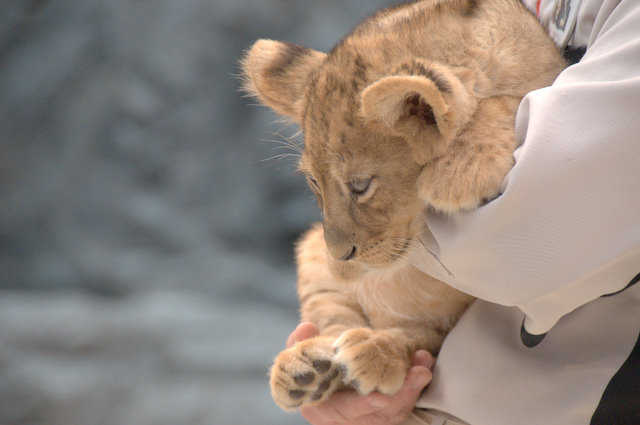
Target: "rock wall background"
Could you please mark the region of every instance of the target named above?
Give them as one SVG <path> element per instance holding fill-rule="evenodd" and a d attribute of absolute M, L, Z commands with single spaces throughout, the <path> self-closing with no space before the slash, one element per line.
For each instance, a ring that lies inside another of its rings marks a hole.
<path fill-rule="evenodd" d="M 0 6 L 0 423 L 7 425 L 255 425 L 303 424 L 298 414 L 282 414 L 270 400 L 266 375 L 268 366 L 297 322 L 294 271 L 291 262 L 291 242 L 317 215 L 311 193 L 294 171 L 294 160 L 262 160 L 282 153 L 277 144 L 296 131 L 275 123 L 276 116 L 239 95 L 236 62 L 256 38 L 284 39 L 326 51 L 361 19 L 389 1 L 358 0 L 313 2 L 302 0 L 3 0 Z"/>

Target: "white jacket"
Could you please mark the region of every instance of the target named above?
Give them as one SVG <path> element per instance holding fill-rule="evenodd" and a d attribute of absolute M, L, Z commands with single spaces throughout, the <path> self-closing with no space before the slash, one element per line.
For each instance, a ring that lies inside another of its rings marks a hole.
<path fill-rule="evenodd" d="M 640 424 L 640 285 L 632 286 L 640 277 L 640 0 L 523 0 L 530 9 L 539 12 L 540 19 L 559 46 L 587 47 L 583 60 L 565 70 L 550 87 L 532 92 L 523 99 L 516 120 L 516 135 L 521 145 L 515 153 L 516 164 L 504 182 L 502 195 L 481 208 L 452 218 L 431 214 L 426 217 L 429 230 L 422 238 L 426 250 L 413 259 L 419 268 L 480 299 L 467 312 L 443 344 L 432 383 L 417 405 L 444 411 L 474 425 L 575 424 Z"/>

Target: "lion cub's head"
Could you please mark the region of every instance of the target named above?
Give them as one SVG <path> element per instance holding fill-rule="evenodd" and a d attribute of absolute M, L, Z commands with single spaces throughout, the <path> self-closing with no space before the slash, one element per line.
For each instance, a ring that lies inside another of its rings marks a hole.
<path fill-rule="evenodd" d="M 460 129 L 468 122 L 475 109 L 475 99 L 454 71 L 442 65 L 417 59 L 402 60 L 402 53 L 395 59 L 371 49 L 366 53 L 349 45 L 348 39 L 328 55 L 293 44 L 262 39 L 254 44 L 242 62 L 246 90 L 279 113 L 292 119 L 301 126 L 304 136 L 304 149 L 299 168 L 305 174 L 322 210 L 325 241 L 339 273 L 349 275 L 357 268 L 386 268 L 402 257 L 424 225 L 422 216 L 427 204 L 419 198 L 416 182 L 424 165 L 444 151 Z"/>

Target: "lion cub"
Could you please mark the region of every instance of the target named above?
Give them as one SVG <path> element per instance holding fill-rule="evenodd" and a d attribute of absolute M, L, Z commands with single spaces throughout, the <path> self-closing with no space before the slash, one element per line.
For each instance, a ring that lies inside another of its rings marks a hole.
<path fill-rule="evenodd" d="M 353 388 L 364 394 L 374 391 L 392 395 L 401 387 L 415 350 L 424 349 L 437 353 L 444 338 L 473 299 L 420 272 L 408 262 L 409 252 L 421 243 L 418 236 L 425 229 L 424 212 L 428 207 L 449 214 L 473 208 L 498 195 L 500 185 L 513 163 L 515 112 L 522 97 L 528 92 L 551 84 L 566 64 L 537 21 L 517 0 L 425 0 L 385 9 L 366 20 L 327 54 L 289 43 L 269 40 L 257 40 L 242 62 L 246 90 L 279 113 L 293 119 L 303 129 L 305 149 L 299 164 L 317 198 L 323 214 L 323 223 L 312 228 L 297 245 L 298 285 L 302 320 L 313 322 L 321 331 L 320 336 L 297 343 L 279 354 L 271 370 L 271 390 L 276 403 L 285 410 L 325 400 L 338 389 Z"/>

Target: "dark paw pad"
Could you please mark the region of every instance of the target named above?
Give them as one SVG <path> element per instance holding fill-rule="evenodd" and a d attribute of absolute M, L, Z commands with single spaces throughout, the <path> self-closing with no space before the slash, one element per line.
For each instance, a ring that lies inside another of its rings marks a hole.
<path fill-rule="evenodd" d="M 325 392 L 319 391 L 317 391 L 312 394 L 311 399 L 312 401 L 316 401 L 321 399 L 324 393 Z"/>
<path fill-rule="evenodd" d="M 305 386 L 309 385 L 314 381 L 315 377 L 315 373 L 314 373 L 310 371 L 305 373 L 294 376 L 294 380 L 297 384 L 301 386 Z"/>
<path fill-rule="evenodd" d="M 330 387 L 332 379 L 330 377 L 325 379 L 318 385 L 317 392 L 321 392 L 323 393 Z"/>
<path fill-rule="evenodd" d="M 329 360 L 314 360 L 312 364 L 315 370 L 319 373 L 323 374 L 327 372 L 330 369 L 331 365 L 331 361 Z"/>
<path fill-rule="evenodd" d="M 300 390 L 292 390 L 290 391 L 289 392 L 289 396 L 293 399 L 299 399 L 303 398 L 306 394 L 306 391 Z"/>

